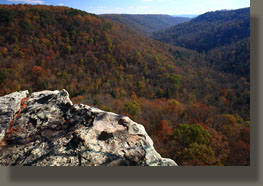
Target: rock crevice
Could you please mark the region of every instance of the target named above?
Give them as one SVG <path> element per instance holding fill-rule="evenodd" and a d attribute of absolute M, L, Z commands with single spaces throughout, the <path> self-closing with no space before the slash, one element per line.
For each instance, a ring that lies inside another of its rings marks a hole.
<path fill-rule="evenodd" d="M 162 158 L 158 152 L 154 149 L 153 142 L 146 132 L 143 126 L 134 122 L 127 117 L 108 112 L 82 104 L 75 105 L 71 102 L 68 92 L 64 90 L 58 91 L 47 91 L 35 92 L 31 94 L 27 91 L 16 92 L 0 98 L 0 165 L 5 166 L 13 165 L 34 166 L 123 166 L 176 166 L 176 163 L 170 159 Z"/>

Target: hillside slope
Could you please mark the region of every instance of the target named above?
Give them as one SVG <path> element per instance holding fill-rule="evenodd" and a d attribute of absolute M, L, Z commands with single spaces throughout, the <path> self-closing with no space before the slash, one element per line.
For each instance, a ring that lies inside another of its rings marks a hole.
<path fill-rule="evenodd" d="M 244 38 L 246 39 L 241 40 L 230 45 L 215 48 L 210 51 L 206 54 L 206 60 L 211 67 L 219 71 L 227 73 L 233 73 L 241 77 L 243 77 L 249 80 L 250 80 L 250 39 L 248 38 Z"/>
<path fill-rule="evenodd" d="M 205 58 L 208 66 L 223 73 L 232 73 L 250 80 L 250 39 L 249 41 L 250 33 L 250 9 L 248 8 L 227 11 L 225 10 L 205 13 L 197 17 L 186 23 L 183 23 L 168 29 L 166 31 L 154 33 L 154 37 L 155 39 L 193 50 L 195 50 L 201 53 L 207 53 Z"/>
<path fill-rule="evenodd" d="M 138 94 L 147 97 L 154 97 L 158 92 L 157 88 L 163 84 L 162 82 L 167 82 L 167 78 L 161 79 L 157 77 L 164 73 L 173 74 L 181 70 L 175 66 L 176 61 L 164 44 L 142 37 L 124 25 L 104 19 L 98 16 L 78 10 L 63 7 L 22 5 L 12 6 L 0 5 L 1 20 L 0 25 L 1 34 L 0 38 L 1 78 L 0 84 L 5 85 L 1 90 L 1 94 L 9 93 L 11 87 L 19 87 L 31 90 L 48 89 L 59 89 L 66 88 L 74 96 L 82 94 L 88 89 L 90 93 L 102 92 L 111 93 L 118 87 L 129 90 L 138 89 L 146 83 L 148 88 L 152 90 L 151 95 L 143 90 Z M 10 86 L 15 80 L 19 82 L 19 86 Z M 187 50 L 173 48 L 183 53 Z M 186 61 L 187 58 L 182 57 L 181 60 Z M 122 94 L 129 94 L 129 92 Z"/>

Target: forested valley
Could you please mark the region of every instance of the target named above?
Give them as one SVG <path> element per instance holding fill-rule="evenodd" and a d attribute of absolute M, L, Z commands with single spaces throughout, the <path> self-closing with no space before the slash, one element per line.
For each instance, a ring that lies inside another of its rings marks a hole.
<path fill-rule="evenodd" d="M 249 20 L 249 14 L 245 14 L 244 10 L 216 12 L 202 15 L 188 22 L 176 25 L 176 30 L 185 29 L 192 33 L 190 37 L 186 36 L 189 40 L 185 41 L 177 35 L 172 37 L 180 40 L 176 41 L 165 39 L 173 32 L 167 31 L 156 33 L 154 38 L 146 37 L 124 24 L 68 7 L 36 5 L 0 5 L 0 96 L 16 91 L 23 90 L 33 91 L 65 89 L 69 92 L 74 103 L 84 103 L 111 112 L 129 116 L 133 120 L 143 125 L 153 141 L 156 149 L 162 156 L 171 158 L 181 165 L 213 165 L 222 166 L 250 165 L 250 95 L 249 44 L 249 23 L 232 24 L 232 30 L 228 31 L 231 20 L 241 19 Z M 203 29 L 218 36 L 218 32 L 231 33 L 235 36 L 225 34 L 220 38 L 209 39 L 208 34 L 202 35 Z M 199 24 L 200 19 L 208 19 L 210 24 L 219 26 L 219 28 L 206 28 L 203 22 Z M 221 27 L 218 22 L 226 23 L 226 27 Z M 195 24 L 189 28 L 186 24 Z M 219 30 L 215 34 L 214 29 Z"/>

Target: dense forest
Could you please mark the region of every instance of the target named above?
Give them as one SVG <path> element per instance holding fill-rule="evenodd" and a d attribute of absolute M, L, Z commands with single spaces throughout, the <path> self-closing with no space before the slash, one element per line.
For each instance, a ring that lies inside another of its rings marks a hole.
<path fill-rule="evenodd" d="M 158 41 L 145 37 L 126 25 L 75 9 L 63 7 L 36 5 L 0 5 L 0 95 L 4 95 L 14 91 L 22 90 L 37 91 L 47 89 L 67 89 L 75 103 L 82 103 L 120 114 L 127 115 L 137 122 L 143 124 L 155 144 L 156 149 L 162 156 L 172 158 L 180 165 L 250 165 L 250 90 L 249 71 L 239 67 L 242 73 L 237 75 L 235 65 L 240 65 L 238 56 L 241 52 L 234 43 L 230 52 L 221 54 L 221 50 L 229 50 L 222 48 L 214 48 L 214 57 Z M 210 67 L 214 65 L 212 60 L 215 56 L 220 61 L 219 55 L 222 59 L 232 57 L 233 69 L 229 69 L 223 64 L 215 69 Z M 244 39 L 239 45 L 245 48 L 249 47 Z"/>
<path fill-rule="evenodd" d="M 130 14 L 102 14 L 101 16 L 103 17 L 126 25 L 138 32 L 146 36 L 150 36 L 154 33 L 152 32 L 157 32 L 163 30 L 181 23 L 186 22 L 190 20 L 190 18 L 182 17 L 178 17 L 167 15 L 161 15 L 153 14 L 155 15 L 148 14 L 150 15 L 144 14 L 140 14 L 136 15 Z"/>

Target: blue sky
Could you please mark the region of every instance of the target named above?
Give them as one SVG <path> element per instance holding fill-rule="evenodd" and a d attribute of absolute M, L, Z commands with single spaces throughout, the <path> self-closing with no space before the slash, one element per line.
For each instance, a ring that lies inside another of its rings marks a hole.
<path fill-rule="evenodd" d="M 172 15 L 191 14 L 201 14 L 206 12 L 211 11 L 226 9 L 235 9 L 242 8 L 250 6 L 250 0 L 0 0 L 0 4 L 16 4 L 20 3 L 35 4 L 58 5 L 71 7 L 83 10 L 88 12 L 97 14 L 110 13 L 117 13 L 140 14 L 168 14 Z"/>

